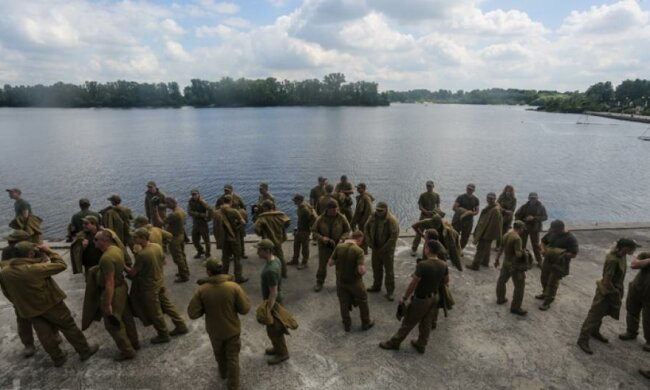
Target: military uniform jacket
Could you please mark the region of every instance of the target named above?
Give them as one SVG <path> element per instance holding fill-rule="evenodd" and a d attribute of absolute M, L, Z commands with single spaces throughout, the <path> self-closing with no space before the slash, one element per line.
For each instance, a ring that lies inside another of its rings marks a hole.
<path fill-rule="evenodd" d="M 371 215 L 370 218 L 366 224 L 365 234 L 368 246 L 374 251 L 385 253 L 391 253 L 394 251 L 400 230 L 399 223 L 393 214 L 387 211 L 385 218 L 378 218 L 376 214 Z"/>
<path fill-rule="evenodd" d="M 102 224 L 106 228 L 112 230 L 119 238 L 122 243 L 127 243 L 130 236 L 130 222 L 132 218 L 131 210 L 125 207 L 117 205 L 119 206 L 110 206 L 100 211 Z"/>
<path fill-rule="evenodd" d="M 101 216 L 99 213 L 89 210 L 82 210 L 72 216 L 69 231 L 71 232 L 78 233 L 83 230 L 83 219 L 87 216 L 92 216 L 96 217 L 99 223 L 101 224 Z"/>
<path fill-rule="evenodd" d="M 310 198 L 310 202 L 316 207 L 318 206 L 318 201 L 319 203 L 320 198 L 326 194 L 324 187 L 317 185 L 311 189 L 309 197 Z"/>
<path fill-rule="evenodd" d="M 603 268 L 603 278 L 608 277 L 614 288 L 610 289 L 604 285 L 602 280 L 597 281 L 597 286 L 596 293 L 594 298 L 593 305 L 606 305 L 608 309 L 608 315 L 615 319 L 619 319 L 621 305 L 624 292 L 624 288 L 623 284 L 627 267 L 625 255 L 620 256 L 613 250 L 607 254 Z"/>
<path fill-rule="evenodd" d="M 157 244 L 150 242 L 146 247 L 142 249 L 136 254 L 134 268 L 138 272 L 132 280 L 130 292 L 129 294 L 131 305 L 136 316 L 141 319 L 144 326 L 148 326 L 152 323 L 152 319 L 147 316 L 144 306 L 148 304 L 151 297 L 157 294 L 164 285 L 162 268 L 164 267 L 164 254 L 162 248 Z"/>
<path fill-rule="evenodd" d="M 547 220 L 548 218 L 545 208 L 541 203 L 542 202 L 537 202 L 537 204 L 533 205 L 529 202 L 527 202 L 519 208 L 515 214 L 516 219 L 525 222 L 526 228 L 529 232 L 532 231 L 539 232 L 542 228 L 542 222 Z M 527 216 L 533 216 L 535 219 L 532 221 L 526 221 Z"/>
<path fill-rule="evenodd" d="M 338 207 L 340 203 L 338 197 L 333 194 L 325 194 L 319 198 L 318 203 L 316 209 L 318 215 L 322 215 L 325 211 L 327 207 L 327 204 L 331 201 L 335 201 Z"/>
<path fill-rule="evenodd" d="M 221 207 L 214 212 L 213 227 L 213 231 L 216 243 L 218 249 L 222 249 L 225 242 L 238 242 L 240 239 L 240 235 L 241 215 L 238 210 L 231 207 Z"/>
<path fill-rule="evenodd" d="M 166 214 L 166 210 L 165 201 L 166 195 L 162 192 L 158 191 L 156 194 L 152 194 L 146 190 L 144 204 L 146 216 L 149 221 L 153 221 L 154 209 L 157 206 L 160 218 L 164 221 Z M 157 205 L 154 205 L 152 200 L 155 196 L 159 198 L 159 203 Z"/>
<path fill-rule="evenodd" d="M 517 199 L 514 197 L 508 197 L 503 193 L 498 196 L 497 202 L 501 208 L 504 223 L 512 221 L 516 209 Z M 511 211 L 512 214 L 505 213 L 505 211 Z"/>
<path fill-rule="evenodd" d="M 331 257 L 335 264 L 336 269 L 337 283 L 340 284 L 353 284 L 363 276 L 358 271 L 358 267 L 364 264 L 365 258 L 363 249 L 353 243 L 347 242 L 337 245 Z"/>
<path fill-rule="evenodd" d="M 262 238 L 271 240 L 277 247 L 287 240 L 286 229 L 290 223 L 289 217 L 284 213 L 280 211 L 270 211 L 259 214 L 255 224 L 255 232 Z"/>
<path fill-rule="evenodd" d="M 311 205 L 303 201 L 297 208 L 297 218 L 298 216 L 297 225 L 297 230 L 300 232 L 309 232 L 312 225 L 317 217 L 315 211 Z"/>
<path fill-rule="evenodd" d="M 420 195 L 418 202 L 418 206 L 428 211 L 433 212 L 439 207 L 440 203 L 440 199 L 439 195 L 435 192 L 425 192 Z"/>
<path fill-rule="evenodd" d="M 346 217 L 339 212 L 334 217 L 330 217 L 325 214 L 320 215 L 313 224 L 311 229 L 314 236 L 319 241 L 319 245 L 323 245 L 319 240 L 324 236 L 325 236 L 337 242 L 344 239 L 348 236 L 351 229 Z"/>
<path fill-rule="evenodd" d="M 73 273 L 74 274 L 78 274 L 83 272 L 83 254 L 84 250 L 83 245 L 83 240 L 87 238 L 87 233 L 82 232 L 77 235 L 70 247 L 70 257 Z M 114 231 L 106 228 L 99 228 L 98 231 L 104 230 L 109 232 L 116 246 L 121 249 L 124 255 L 124 260 L 126 265 L 131 266 L 132 262 L 131 256 L 128 253 L 126 248 L 121 240 Z"/>
<path fill-rule="evenodd" d="M 452 224 L 456 224 L 463 220 L 473 220 L 473 216 L 472 212 L 476 210 L 477 212 L 480 202 L 476 196 L 472 195 L 470 196 L 465 193 L 458 196 L 455 202 L 458 204 L 458 207 L 454 214 L 452 218 Z"/>
<path fill-rule="evenodd" d="M 192 217 L 194 224 L 207 224 L 210 218 L 211 213 L 211 209 L 209 205 L 202 199 L 197 200 L 191 199 L 188 202 L 188 214 Z"/>
<path fill-rule="evenodd" d="M 510 268 L 515 271 L 524 271 L 528 270 L 528 264 L 526 256 L 522 253 L 522 256 L 517 256 L 515 252 L 523 252 L 522 244 L 522 240 L 518 233 L 512 230 L 504 235 L 502 244 L 503 248 L 504 258 L 503 267 Z"/>
<path fill-rule="evenodd" d="M 351 223 L 351 227 L 358 227 L 359 230 L 363 231 L 368 220 L 373 212 L 373 208 L 372 204 L 374 200 L 374 198 L 369 192 L 365 192 L 361 195 L 357 196 L 357 201 L 355 211 Z"/>
<path fill-rule="evenodd" d="M 503 219 L 500 207 L 496 204 L 492 206 L 486 206 L 481 212 L 474 233 L 474 240 L 496 240 L 497 244 L 501 244 Z"/>
<path fill-rule="evenodd" d="M 170 233 L 175 237 L 183 235 L 184 237 L 185 233 L 184 228 L 187 216 L 184 210 L 180 207 L 176 207 L 169 215 L 167 215 L 164 221 L 165 223 L 166 230 Z"/>
<path fill-rule="evenodd" d="M 245 209 L 245 204 L 242 198 L 237 194 L 233 192 L 234 193 L 228 194 L 231 196 L 232 200 L 231 206 L 236 209 Z M 220 207 L 221 206 L 225 203 L 224 198 L 227 195 L 225 194 L 219 197 L 216 202 L 216 208 Z"/>

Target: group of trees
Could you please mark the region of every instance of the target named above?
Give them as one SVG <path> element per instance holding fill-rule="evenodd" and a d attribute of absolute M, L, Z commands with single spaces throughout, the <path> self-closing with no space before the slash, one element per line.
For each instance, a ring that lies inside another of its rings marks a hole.
<path fill-rule="evenodd" d="M 439 89 L 438 91 L 431 91 L 424 89 L 417 89 L 404 92 L 392 91 L 388 91 L 387 93 L 391 102 L 413 103 L 418 102 L 446 103 L 461 104 L 506 104 L 510 105 L 525 104 L 531 104 L 538 96 L 538 92 L 531 90 L 509 89 L 492 88 L 492 89 L 466 91 L 460 90 L 453 92 L 450 90 Z"/>
<path fill-rule="evenodd" d="M 324 77 L 323 81 L 316 79 L 300 81 L 278 80 L 274 78 L 258 79 L 253 80 L 241 78 L 237 80 L 227 77 L 215 82 L 196 79 L 191 80 L 191 84 L 183 89 L 183 94 L 176 82 L 164 83 L 142 83 L 123 81 L 101 83 L 90 81 L 80 85 L 57 83 L 50 86 L 15 86 L 6 85 L 0 91 L 0 106 L 9 107 L 179 107 L 185 105 L 200 107 L 263 106 L 321 105 L 330 106 L 368 106 L 389 105 L 387 95 L 378 91 L 378 84 L 364 81 L 346 83 L 344 74 L 334 73 Z"/>

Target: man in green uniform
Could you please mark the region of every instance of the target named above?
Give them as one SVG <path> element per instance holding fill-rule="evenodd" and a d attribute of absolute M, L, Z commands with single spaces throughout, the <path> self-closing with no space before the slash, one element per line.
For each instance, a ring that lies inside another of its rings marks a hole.
<path fill-rule="evenodd" d="M 16 257 L 9 261 L 0 271 L 0 286 L 4 295 L 14 305 L 17 315 L 31 322 L 42 345 L 53 361 L 55 366 L 59 367 L 66 362 L 66 354 L 59 347 L 60 339 L 58 332 L 62 333 L 79 354 L 82 362 L 88 359 L 99 350 L 97 345 L 89 345 L 84 335 L 75 323 L 70 311 L 63 300 L 67 297 L 54 280 L 52 276 L 64 271 L 67 267 L 63 259 L 44 244 L 37 246 L 31 242 L 23 241 L 14 245 Z"/>
<path fill-rule="evenodd" d="M 224 202 L 214 213 L 213 229 L 217 248 L 222 249 L 222 259 L 224 266 L 224 273 L 228 274 L 231 258 L 234 263 L 235 282 L 242 284 L 249 280 L 243 276 L 241 260 L 241 241 L 240 237 L 241 231 L 241 225 L 246 224 L 240 212 L 232 206 L 233 198 L 229 195 L 224 196 Z"/>
<path fill-rule="evenodd" d="M 313 290 L 317 292 L 322 290 L 323 284 L 327 275 L 327 263 L 337 244 L 347 238 L 351 229 L 347 219 L 338 210 L 338 204 L 334 201 L 330 201 L 327 205 L 326 211 L 316 219 L 311 228 L 314 237 L 318 242 L 319 265 L 316 277 L 316 285 Z"/>
<path fill-rule="evenodd" d="M 280 260 L 282 267 L 282 277 L 287 278 L 287 266 L 282 246 L 283 242 L 287 240 L 286 230 L 291 222 L 288 216 L 284 213 L 275 209 L 275 204 L 266 199 L 262 204 L 262 212 L 259 214 L 255 223 L 255 233 L 263 239 L 267 239 L 274 243 L 274 247 L 273 254 Z"/>
<path fill-rule="evenodd" d="M 81 232 L 77 234 L 73 242 L 70 247 L 70 255 L 74 275 L 82 272 L 86 275 L 89 269 L 99 264 L 99 261 L 102 255 L 102 251 L 97 248 L 94 241 L 97 232 L 101 230 L 98 218 L 93 215 L 87 215 L 83 220 L 83 227 Z"/>
<path fill-rule="evenodd" d="M 598 281 L 592 305 L 582 326 L 577 343 L 580 348 L 587 354 L 594 354 L 589 345 L 590 336 L 601 342 L 607 343 L 608 339 L 599 332 L 603 317 L 610 316 L 618 321 L 624 290 L 624 280 L 627 268 L 626 256 L 632 255 L 639 246 L 633 239 L 622 238 L 617 241 L 616 245 L 606 256 L 603 268 L 603 275 L 602 279 Z"/>
<path fill-rule="evenodd" d="M 177 309 L 171 302 L 166 293 L 163 271 L 164 265 L 164 254 L 160 246 L 149 241 L 150 232 L 145 228 L 139 228 L 134 233 L 134 242 L 141 248 L 136 254 L 133 268 L 125 267 L 126 274 L 133 280 L 130 293 L 131 302 L 135 312 L 142 321 L 145 326 L 152 324 L 157 332 L 157 336 L 150 340 L 153 344 L 170 342 L 170 336 L 174 336 L 188 333 L 188 329 Z M 169 332 L 163 314 L 167 314 L 175 325 L 175 329 Z"/>
<path fill-rule="evenodd" d="M 255 222 L 258 216 L 262 211 L 262 203 L 267 200 L 271 202 L 275 206 L 276 202 L 274 197 L 269 191 L 269 187 L 267 183 L 261 183 L 259 187 L 259 194 L 258 200 L 256 204 L 252 206 L 253 222 Z"/>
<path fill-rule="evenodd" d="M 420 212 L 419 220 L 431 218 L 435 215 L 439 214 L 435 211 L 440 209 L 440 198 L 438 193 L 434 192 L 434 182 L 430 180 L 426 182 L 426 191 L 421 194 L 418 200 L 418 205 Z M 421 235 L 416 234 L 413 241 L 411 249 L 411 255 L 415 256 L 421 240 Z"/>
<path fill-rule="evenodd" d="M 350 312 L 353 306 L 359 306 L 361 321 L 363 330 L 368 330 L 375 324 L 370 318 L 367 293 L 362 278 L 366 271 L 365 264 L 365 257 L 361 245 L 364 239 L 364 234 L 360 231 L 356 231 L 351 234 L 351 238 L 346 240 L 342 243 L 337 245 L 327 265 L 332 266 L 336 265 L 336 280 L 337 294 L 340 306 L 340 311 L 345 331 L 349 333 L 351 326 L 351 321 Z"/>
<path fill-rule="evenodd" d="M 352 196 L 354 195 L 354 187 L 352 183 L 348 181 L 347 175 L 342 175 L 334 190 L 334 192 L 338 194 L 340 207 L 340 211 L 347 219 L 349 223 L 352 220 L 353 216 L 352 208 L 353 202 Z"/>
<path fill-rule="evenodd" d="M 304 201 L 304 196 L 299 194 L 295 194 L 292 200 L 297 207 L 297 225 L 294 234 L 293 254 L 292 261 L 287 264 L 290 265 L 297 265 L 299 270 L 304 269 L 307 265 L 310 254 L 309 244 L 310 228 L 316 218 L 315 212 L 312 206 L 308 203 Z M 302 262 L 299 264 L 299 257 L 302 252 Z"/>
<path fill-rule="evenodd" d="M 318 185 L 312 188 L 310 192 L 309 198 L 311 206 L 315 209 L 318 207 L 318 203 L 321 197 L 325 195 L 325 187 L 327 184 L 327 178 L 320 176 L 318 178 Z"/>
<path fill-rule="evenodd" d="M 501 209 L 503 219 L 502 234 L 505 235 L 508 231 L 512 223 L 514 214 L 516 209 L 517 199 L 516 199 L 513 186 L 509 185 L 506 185 L 502 193 L 498 196 L 497 202 Z"/>
<path fill-rule="evenodd" d="M 460 241 L 461 249 L 464 249 L 468 242 L 472 231 L 474 216 L 479 213 L 479 201 L 477 197 L 472 194 L 475 192 L 475 185 L 470 183 L 466 188 L 466 193 L 458 196 L 452 208 L 453 208 L 454 214 L 452 220 L 452 226 L 461 236 Z"/>
<path fill-rule="evenodd" d="M 548 218 L 545 207 L 543 205 L 538 199 L 538 194 L 535 192 L 531 192 L 528 197 L 528 202 L 520 207 L 515 214 L 515 218 L 526 223 L 526 231 L 522 237 L 523 247 L 526 248 L 528 239 L 530 237 L 532 247 L 536 262 L 541 268 L 542 260 L 542 256 L 540 252 L 540 242 L 539 233 L 542 229 L 542 222 L 546 221 Z"/>
<path fill-rule="evenodd" d="M 550 304 L 554 301 L 560 280 L 569 274 L 570 266 L 570 261 L 577 256 L 579 249 L 577 240 L 573 234 L 566 231 L 564 223 L 560 220 L 554 220 L 551 224 L 548 232 L 542 239 L 542 251 L 544 254 L 544 261 L 542 265 L 541 276 L 541 282 L 543 290 L 541 294 L 535 296 L 536 299 L 543 300 L 543 304 L 538 308 L 543 311 L 550 309 Z M 526 224 L 527 229 L 531 224 Z"/>
<path fill-rule="evenodd" d="M 517 315 L 524 316 L 528 313 L 521 308 L 524 296 L 525 282 L 525 273 L 528 268 L 528 260 L 523 248 L 521 237 L 525 230 L 525 223 L 522 221 L 515 221 L 512 230 L 507 233 L 504 237 L 495 261 L 495 268 L 499 268 L 499 260 L 501 255 L 505 253 L 504 260 L 496 286 L 497 304 L 501 305 L 507 303 L 506 292 L 506 284 L 510 278 L 512 278 L 514 289 L 510 312 Z"/>
<path fill-rule="evenodd" d="M 72 216 L 71 221 L 68 227 L 68 231 L 67 242 L 72 242 L 75 236 L 80 233 L 83 229 L 83 218 L 90 215 L 95 217 L 99 221 L 102 219 L 99 213 L 90 210 L 90 201 L 85 198 L 81 198 L 79 202 L 80 211 Z"/>
<path fill-rule="evenodd" d="M 492 242 L 496 240 L 497 246 L 500 246 L 502 238 L 502 228 L 503 222 L 500 208 L 496 202 L 496 194 L 491 192 L 486 196 L 487 206 L 481 212 L 474 233 L 474 242 L 476 245 L 476 252 L 474 258 L 473 263 L 467 266 L 468 269 L 475 270 L 479 270 L 481 265 L 489 268 L 491 246 Z"/>
<path fill-rule="evenodd" d="M 133 246 L 130 234 L 130 224 L 133 217 L 130 209 L 121 204 L 122 201 L 120 195 L 114 194 L 106 199 L 112 204 L 100 211 L 101 217 L 100 221 L 104 227 L 111 230 L 116 233 L 116 234 L 122 243 L 132 248 Z"/>
<path fill-rule="evenodd" d="M 261 290 L 263 298 L 267 302 L 268 308 L 272 311 L 275 305 L 282 302 L 281 285 L 281 265 L 279 260 L 273 255 L 274 243 L 267 239 L 263 239 L 256 245 L 258 257 L 265 262 L 264 266 L 261 272 Z M 274 320 L 272 324 L 266 326 L 267 334 L 272 344 L 272 348 L 266 350 L 265 354 L 274 356 L 266 362 L 270 365 L 275 365 L 287 360 L 289 356 L 285 338 L 286 329 L 283 323 L 279 319 L 274 316 Z"/>
<path fill-rule="evenodd" d="M 99 262 L 98 283 L 101 293 L 100 299 L 105 328 L 114 340 L 120 352 L 114 357 L 114 361 L 122 361 L 134 358 L 136 354 L 135 350 L 139 349 L 139 343 L 135 323 L 128 302 L 128 288 L 124 275 L 125 266 L 123 249 L 118 248 L 109 231 L 101 230 L 96 234 L 95 239 L 96 246 L 103 252 Z M 115 323 L 119 321 L 119 326 Z"/>
<path fill-rule="evenodd" d="M 42 243 L 42 231 L 41 224 L 42 220 L 40 217 L 33 215 L 30 203 L 22 198 L 22 191 L 17 188 L 7 189 L 10 199 L 14 200 L 14 204 L 15 218 L 9 223 L 9 227 L 16 230 L 22 230 L 26 232 L 30 235 L 29 241 L 36 243 Z"/>
<path fill-rule="evenodd" d="M 443 245 L 446 252 L 445 260 L 450 260 L 455 267 L 461 272 L 463 269 L 461 258 L 461 252 L 459 235 L 447 221 L 443 221 L 440 215 L 434 213 L 432 217 L 421 220 L 412 225 L 411 228 L 414 230 L 415 234 L 426 238 L 426 232 L 436 231 L 437 240 Z M 423 252 L 423 258 L 425 257 Z"/>
<path fill-rule="evenodd" d="M 149 240 L 152 243 L 159 244 L 164 251 L 173 238 L 172 234 L 158 227 L 151 225 L 146 217 L 142 216 L 139 216 L 134 219 L 134 226 L 136 229 L 143 228 L 147 229 L 150 233 Z M 135 251 L 139 250 L 137 245 L 133 247 L 135 247 Z"/>
<path fill-rule="evenodd" d="M 336 202 L 338 208 L 339 202 L 339 197 L 333 193 L 334 187 L 330 184 L 325 185 L 325 195 L 321 196 L 318 202 L 316 209 L 318 216 L 322 215 L 326 210 L 328 204 L 332 201 Z"/>
<path fill-rule="evenodd" d="M 153 208 L 155 224 L 164 226 L 167 231 L 172 234 L 173 237 L 169 245 L 169 249 L 173 260 L 178 268 L 178 275 L 174 282 L 179 283 L 187 282 L 189 279 L 189 269 L 187 263 L 185 251 L 185 232 L 184 228 L 186 219 L 186 214 L 184 210 L 178 206 L 177 202 L 174 198 L 166 197 L 165 202 L 166 207 L 173 211 L 162 220 L 157 208 Z"/>
<path fill-rule="evenodd" d="M 197 252 L 194 258 L 198 259 L 205 255 L 206 257 L 210 257 L 210 243 L 208 222 L 211 216 L 211 208 L 202 198 L 198 189 L 193 189 L 191 192 L 191 197 L 188 203 L 188 213 L 192 218 L 192 230 L 191 235 L 193 244 Z M 200 241 L 202 237 L 205 244 L 205 251 Z"/>
<path fill-rule="evenodd" d="M 146 216 L 150 223 L 157 227 L 162 228 L 163 226 L 161 222 L 157 222 L 154 219 L 154 210 L 157 209 L 160 216 L 160 220 L 164 221 L 166 215 L 165 194 L 161 192 L 154 181 L 149 181 L 147 184 L 147 189 L 145 193 L 145 198 L 144 203 Z"/>
<path fill-rule="evenodd" d="M 640 319 L 643 318 L 642 323 L 643 332 L 646 342 L 642 349 L 650 353 L 650 252 L 642 252 L 631 263 L 631 268 L 640 270 L 629 285 L 628 294 L 626 300 L 626 307 L 627 315 L 626 319 L 627 327 L 627 331 L 618 337 L 622 340 L 633 340 L 637 337 Z"/>
<path fill-rule="evenodd" d="M 359 183 L 357 186 L 357 190 L 359 194 L 356 199 L 357 201 L 354 214 L 350 223 L 352 231 L 358 230 L 360 231 L 364 231 L 367 222 L 373 212 L 373 208 L 372 204 L 375 198 L 367 191 L 366 183 Z M 364 254 L 368 254 L 368 243 L 365 239 L 362 243 L 362 247 L 364 251 Z"/>
<path fill-rule="evenodd" d="M 240 225 L 240 240 L 241 258 L 246 259 L 248 258 L 245 253 L 245 247 L 244 242 L 246 234 L 246 224 L 248 221 L 248 214 L 246 210 L 246 206 L 242 198 L 238 194 L 234 192 L 234 187 L 230 184 L 226 184 L 224 187 L 224 194 L 217 199 L 216 206 L 215 208 L 219 208 L 224 202 L 224 197 L 228 195 L 232 198 L 232 207 L 239 211 L 245 223 Z"/>
<path fill-rule="evenodd" d="M 373 285 L 367 290 L 370 292 L 377 292 L 381 291 L 382 281 L 385 275 L 386 298 L 390 301 L 394 300 L 395 279 L 394 274 L 394 256 L 396 244 L 399 236 L 399 223 L 393 214 L 388 211 L 388 205 L 384 202 L 379 202 L 373 215 L 371 215 L 365 226 L 365 239 L 372 251 L 371 261 L 373 270 Z"/>
<path fill-rule="evenodd" d="M 220 375 L 222 379 L 227 379 L 227 389 L 232 390 L 239 389 L 240 368 L 239 363 L 241 324 L 238 314 L 243 315 L 247 314 L 251 308 L 249 298 L 245 291 L 237 284 L 231 281 L 231 276 L 224 273 L 223 263 L 218 258 L 209 258 L 206 262 L 207 277 L 199 280 L 199 287 L 194 294 L 189 304 L 187 311 L 190 319 L 198 319 L 205 314 L 205 328 L 211 342 L 214 355 L 217 362 Z"/>
<path fill-rule="evenodd" d="M 424 354 L 438 306 L 439 292 L 443 284 L 448 284 L 449 278 L 447 264 L 438 257 L 443 247 L 439 242 L 432 240 L 427 242 L 426 258 L 419 262 L 404 295 L 400 300 L 400 306 L 408 302 L 400 328 L 390 339 L 379 344 L 382 349 L 398 349 L 401 343 L 415 326 L 419 324 L 419 336 L 417 340 L 411 340 L 411 344 L 419 353 Z"/>

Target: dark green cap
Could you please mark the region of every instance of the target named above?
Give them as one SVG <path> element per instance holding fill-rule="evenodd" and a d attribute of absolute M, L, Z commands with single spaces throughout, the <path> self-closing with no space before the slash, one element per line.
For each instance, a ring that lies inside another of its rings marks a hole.
<path fill-rule="evenodd" d="M 23 257 L 28 255 L 29 252 L 37 250 L 37 248 L 35 244 L 29 241 L 22 241 L 20 242 L 19 242 L 14 246 L 17 256 Z"/>
<path fill-rule="evenodd" d="M 635 240 L 627 238 L 620 238 L 617 242 L 617 246 L 620 247 L 636 248 L 640 248 L 642 246 L 635 241 Z"/>
<path fill-rule="evenodd" d="M 22 230 L 14 230 L 12 233 L 5 238 L 8 242 L 17 242 L 29 240 L 30 236 L 26 231 Z"/>
<path fill-rule="evenodd" d="M 91 223 L 95 225 L 99 225 L 99 221 L 97 217 L 93 215 L 88 215 L 83 218 L 82 217 L 82 222 L 87 223 Z"/>
<path fill-rule="evenodd" d="M 266 249 L 270 250 L 274 248 L 275 248 L 275 246 L 271 240 L 267 239 L 263 239 L 256 244 L 253 246 L 259 249 Z"/>
<path fill-rule="evenodd" d="M 209 270 L 216 273 L 221 271 L 223 269 L 223 265 L 222 260 L 216 257 L 210 257 L 204 262 L 204 266 Z"/>

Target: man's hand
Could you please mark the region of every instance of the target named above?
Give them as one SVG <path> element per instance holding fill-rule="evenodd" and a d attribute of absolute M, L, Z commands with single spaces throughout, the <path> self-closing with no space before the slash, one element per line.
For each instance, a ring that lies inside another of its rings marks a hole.
<path fill-rule="evenodd" d="M 111 315 L 113 314 L 112 305 L 113 304 L 110 303 L 102 305 L 102 310 L 105 316 Z"/>
<path fill-rule="evenodd" d="M 330 240 L 329 237 L 323 236 L 321 236 L 320 240 L 322 244 L 326 245 Z"/>
<path fill-rule="evenodd" d="M 535 217 L 533 216 L 527 216 L 525 219 L 526 222 L 531 222 L 535 220 Z"/>
<path fill-rule="evenodd" d="M 328 262 L 328 266 L 331 267 L 335 265 L 334 260 L 331 258 L 329 258 Z"/>
<path fill-rule="evenodd" d="M 41 252 L 46 253 L 52 253 L 52 251 L 48 245 L 44 243 L 37 245 L 37 247 Z"/>

